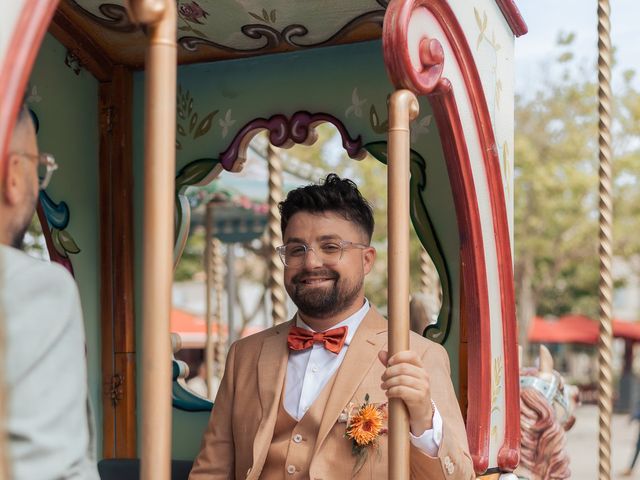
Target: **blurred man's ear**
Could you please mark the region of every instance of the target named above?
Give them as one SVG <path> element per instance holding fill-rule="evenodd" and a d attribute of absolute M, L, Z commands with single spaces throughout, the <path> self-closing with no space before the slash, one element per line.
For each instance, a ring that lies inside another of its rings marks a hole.
<path fill-rule="evenodd" d="M 0 189 L 0 193 L 2 196 L 2 201 L 8 206 L 15 206 L 20 201 L 24 180 L 24 172 L 21 172 L 21 159 L 19 155 L 8 155 L 4 178 L 1 179 L 2 185 Z"/>

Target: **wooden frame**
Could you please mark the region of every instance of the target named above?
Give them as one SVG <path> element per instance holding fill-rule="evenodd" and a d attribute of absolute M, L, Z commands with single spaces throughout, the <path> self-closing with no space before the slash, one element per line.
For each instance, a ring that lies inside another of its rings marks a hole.
<path fill-rule="evenodd" d="M 103 423 L 103 458 L 132 458 L 137 456 L 136 375 L 136 356 L 133 269 L 134 250 L 133 239 L 133 214 L 132 131 L 132 74 L 127 67 L 114 65 L 104 51 L 90 40 L 88 36 L 68 19 L 63 8 L 58 8 L 48 31 L 79 59 L 81 65 L 99 81 L 99 193 L 100 231 L 100 308 Z"/>
<path fill-rule="evenodd" d="M 103 407 L 103 454 L 105 458 L 127 458 L 136 456 L 136 356 L 133 277 L 133 219 L 132 130 L 131 126 L 132 106 L 132 80 L 130 71 L 121 66 L 115 66 L 111 82 L 100 84 L 100 215 L 102 219 L 100 236 L 101 278 L 101 320 Z"/>

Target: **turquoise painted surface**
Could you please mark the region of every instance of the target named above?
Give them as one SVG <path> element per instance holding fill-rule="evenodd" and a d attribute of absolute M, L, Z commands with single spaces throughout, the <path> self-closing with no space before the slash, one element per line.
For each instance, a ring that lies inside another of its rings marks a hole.
<path fill-rule="evenodd" d="M 38 138 L 40 150 L 54 154 L 59 167 L 46 191 L 55 202 L 66 201 L 70 210 L 70 220 L 66 230 L 73 236 L 81 250 L 78 254 L 70 256 L 73 265 L 82 303 L 86 332 L 89 391 L 96 411 L 96 425 L 98 429 L 98 452 L 102 452 L 102 419 L 100 347 L 100 297 L 98 178 L 98 83 L 86 70 L 77 75 L 64 64 L 66 49 L 51 36 L 47 34 L 44 40 L 35 64 L 30 81 L 31 88 L 28 102 L 40 120 Z"/>
<path fill-rule="evenodd" d="M 267 118 L 277 113 L 290 115 L 299 110 L 329 113 L 340 119 L 353 136 L 362 135 L 364 143 L 385 140 L 386 135 L 380 126 L 387 117 L 386 104 L 387 96 L 392 90 L 385 73 L 379 41 L 292 53 L 180 67 L 178 81 L 186 109 L 178 120 L 184 135 L 177 135 L 181 146 L 177 153 L 177 169 L 198 158 L 218 158 L 242 127 L 257 116 Z M 453 379 L 458 377 L 457 348 L 459 337 L 459 242 L 453 201 L 435 122 L 429 118 L 430 110 L 426 102 L 421 100 L 421 113 L 414 129 L 412 146 L 426 161 L 427 182 L 424 200 L 441 242 L 452 282 L 453 322 L 446 346 L 450 353 Z M 144 75 L 140 72 L 135 75 L 134 99 L 135 219 L 136 251 L 135 268 L 137 297 L 141 291 L 141 259 L 144 242 L 142 235 L 143 137 L 143 91 Z M 177 458 L 192 458 L 198 450 L 207 415 L 174 411 L 173 456 Z M 138 352 L 141 352 L 140 305 L 139 299 L 136 303 Z M 138 388 L 144 372 L 138 362 Z M 207 116 L 211 122 L 202 123 Z M 234 175 L 224 171 L 223 176 Z"/>

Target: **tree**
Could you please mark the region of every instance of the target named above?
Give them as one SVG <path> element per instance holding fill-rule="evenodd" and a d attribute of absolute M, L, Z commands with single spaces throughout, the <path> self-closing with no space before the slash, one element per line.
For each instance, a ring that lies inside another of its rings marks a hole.
<path fill-rule="evenodd" d="M 528 321 L 534 315 L 561 315 L 571 312 L 597 317 L 599 269 L 598 252 L 598 194 L 597 87 L 595 83 L 595 67 L 587 68 L 572 55 L 572 35 L 559 38 L 559 56 L 556 62 L 560 75 L 550 75 L 541 89 L 531 96 L 516 96 L 515 187 L 515 276 L 521 344 L 525 344 Z M 632 81 L 633 75 L 627 72 L 623 90 L 616 94 L 614 112 L 614 254 L 627 258 L 640 252 L 640 240 L 636 233 L 640 220 L 639 192 L 640 152 L 638 141 L 640 110 L 640 96 Z"/>

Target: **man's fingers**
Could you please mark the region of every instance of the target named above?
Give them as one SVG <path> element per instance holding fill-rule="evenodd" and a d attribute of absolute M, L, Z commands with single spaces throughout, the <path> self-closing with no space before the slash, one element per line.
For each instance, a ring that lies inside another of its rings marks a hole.
<path fill-rule="evenodd" d="M 386 380 L 381 384 L 381 388 L 386 390 L 392 388 L 396 386 L 407 386 L 415 389 L 423 393 L 428 389 L 428 384 L 425 384 L 422 380 L 412 376 L 406 375 L 399 375 L 390 378 Z"/>
<path fill-rule="evenodd" d="M 378 357 L 381 362 L 385 367 L 388 366 L 388 351 L 382 350 L 378 352 Z"/>
<path fill-rule="evenodd" d="M 419 403 L 423 403 L 424 397 L 424 393 L 420 390 L 415 389 L 405 385 L 400 385 L 392 387 L 385 391 L 388 398 L 398 398 L 402 399 L 405 403 L 412 404 L 417 402 Z"/>
<path fill-rule="evenodd" d="M 385 371 L 382 376 L 382 380 L 384 381 L 390 378 L 401 375 L 406 375 L 414 377 L 420 379 L 424 380 L 428 380 L 428 375 L 423 369 L 416 366 L 412 364 L 406 363 L 403 363 L 388 367 Z"/>
<path fill-rule="evenodd" d="M 423 368 L 423 363 L 419 356 L 415 352 L 411 351 L 403 351 L 395 354 L 388 359 L 387 365 L 392 366 L 401 363 L 409 363 L 418 367 Z"/>

